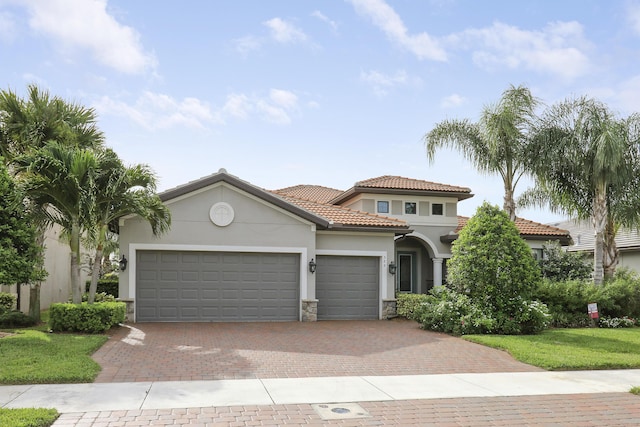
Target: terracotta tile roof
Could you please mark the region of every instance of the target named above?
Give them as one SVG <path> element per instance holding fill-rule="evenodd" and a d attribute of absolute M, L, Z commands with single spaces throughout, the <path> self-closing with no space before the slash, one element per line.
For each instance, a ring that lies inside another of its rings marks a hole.
<path fill-rule="evenodd" d="M 521 235 L 548 237 L 570 237 L 569 231 L 553 226 L 540 223 L 520 218 L 516 218 L 515 224 Z M 457 233 L 464 227 L 469 219 L 468 217 L 458 216 L 458 225 L 455 231 Z"/>
<path fill-rule="evenodd" d="M 446 192 L 467 193 L 471 193 L 471 189 L 466 187 L 462 187 L 421 180 L 414 179 L 398 176 L 392 176 L 386 175 L 379 177 L 360 181 L 355 184 L 355 187 L 382 188 L 388 189 L 411 190 Z"/>
<path fill-rule="evenodd" d="M 316 215 L 323 217 L 332 222 L 332 224 L 356 227 L 370 227 L 397 228 L 408 229 L 408 225 L 405 221 L 354 210 L 335 205 L 328 204 L 279 194 L 274 192 L 274 194 L 278 194 L 284 200 Z"/>
<path fill-rule="evenodd" d="M 322 203 L 325 203 L 335 198 L 344 192 L 342 190 L 316 185 L 297 185 L 276 190 L 273 190 L 273 192 L 280 195 L 293 197 L 295 198 L 309 200 Z"/>

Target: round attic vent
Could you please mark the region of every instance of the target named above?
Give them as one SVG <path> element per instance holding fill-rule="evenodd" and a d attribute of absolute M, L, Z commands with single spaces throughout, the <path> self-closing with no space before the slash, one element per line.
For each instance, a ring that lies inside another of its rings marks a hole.
<path fill-rule="evenodd" d="M 233 222 L 235 213 L 231 205 L 225 202 L 219 202 L 215 204 L 210 208 L 209 216 L 212 222 L 219 227 L 223 227 L 227 226 Z"/>

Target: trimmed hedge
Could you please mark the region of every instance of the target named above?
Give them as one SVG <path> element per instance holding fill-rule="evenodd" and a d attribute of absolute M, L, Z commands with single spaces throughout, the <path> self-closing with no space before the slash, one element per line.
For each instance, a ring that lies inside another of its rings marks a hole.
<path fill-rule="evenodd" d="M 97 293 L 104 293 L 108 295 L 112 295 L 117 299 L 119 295 L 119 280 L 117 275 L 109 275 L 99 279 L 97 285 Z M 86 281 L 86 287 L 85 292 L 89 292 L 90 280 Z"/>
<path fill-rule="evenodd" d="M 35 319 L 17 310 L 8 311 L 4 311 L 0 309 L 0 328 L 6 328 L 27 327 L 35 325 L 36 323 Z"/>
<path fill-rule="evenodd" d="M 56 332 L 67 331 L 72 332 L 95 333 L 102 333 L 114 326 L 125 321 L 126 304 L 121 302 L 101 302 L 92 304 L 82 303 L 83 304 L 62 303 L 52 304 L 49 311 L 50 316 L 49 325 L 52 331 Z"/>

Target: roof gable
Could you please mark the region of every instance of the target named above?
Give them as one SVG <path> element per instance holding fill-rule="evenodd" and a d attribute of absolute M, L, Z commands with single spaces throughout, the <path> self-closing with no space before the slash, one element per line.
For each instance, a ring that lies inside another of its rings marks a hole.
<path fill-rule="evenodd" d="M 328 220 L 312 213 L 297 206 L 287 202 L 268 191 L 255 186 L 247 182 L 227 173 L 226 169 L 220 169 L 217 173 L 192 181 L 180 186 L 164 191 L 158 195 L 163 202 L 167 202 L 182 197 L 220 182 L 224 182 L 248 193 L 256 197 L 301 217 L 310 221 L 321 227 L 326 227 L 330 225 Z"/>

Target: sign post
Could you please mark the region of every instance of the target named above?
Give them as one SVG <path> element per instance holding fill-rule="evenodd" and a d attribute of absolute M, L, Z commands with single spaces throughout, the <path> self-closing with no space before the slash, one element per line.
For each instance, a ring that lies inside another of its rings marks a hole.
<path fill-rule="evenodd" d="M 588 314 L 591 319 L 592 323 L 592 325 L 594 328 L 597 324 L 597 320 L 599 317 L 597 303 L 589 303 L 588 306 Z"/>

